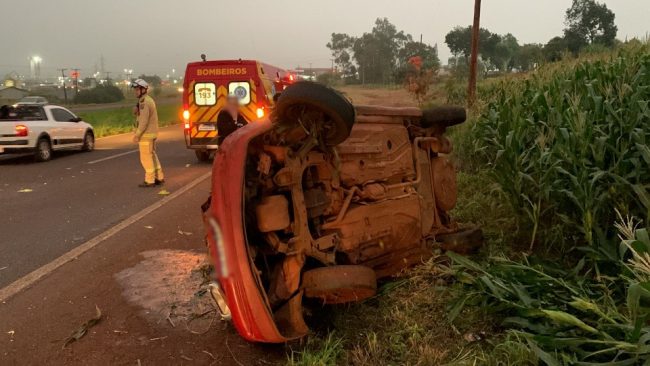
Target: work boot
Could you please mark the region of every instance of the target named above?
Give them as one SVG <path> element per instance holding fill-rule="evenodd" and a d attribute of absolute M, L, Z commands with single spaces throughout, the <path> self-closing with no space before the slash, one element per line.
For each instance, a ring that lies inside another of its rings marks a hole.
<path fill-rule="evenodd" d="M 138 185 L 138 187 L 145 188 L 155 187 L 156 185 L 156 183 L 151 183 L 143 182 Z"/>
<path fill-rule="evenodd" d="M 165 181 L 164 179 L 155 179 L 155 180 L 154 184 L 157 185 L 162 185 L 166 182 Z"/>

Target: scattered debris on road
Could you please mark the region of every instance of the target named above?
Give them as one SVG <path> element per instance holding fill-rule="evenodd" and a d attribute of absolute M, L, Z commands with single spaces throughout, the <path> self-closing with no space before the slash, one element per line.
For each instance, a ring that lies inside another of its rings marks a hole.
<path fill-rule="evenodd" d="M 28 188 L 24 188 L 17 191 L 19 193 L 26 193 L 33 192 L 33 190 Z"/>
<path fill-rule="evenodd" d="M 180 235 L 189 236 L 193 235 L 193 233 L 192 232 L 188 232 L 180 230 L 178 230 L 178 232 Z"/>
<path fill-rule="evenodd" d="M 144 227 L 144 228 L 149 229 L 153 229 L 153 227 L 149 225 L 145 226 Z"/>
<path fill-rule="evenodd" d="M 158 194 L 161 195 L 168 195 L 171 193 L 165 189 L 163 189 L 159 191 Z"/>
<path fill-rule="evenodd" d="M 78 340 L 84 336 L 90 328 L 98 324 L 102 317 L 102 312 L 96 304 L 96 315 L 83 324 L 68 337 L 65 341 L 62 348 L 66 347 L 70 344 Z"/>

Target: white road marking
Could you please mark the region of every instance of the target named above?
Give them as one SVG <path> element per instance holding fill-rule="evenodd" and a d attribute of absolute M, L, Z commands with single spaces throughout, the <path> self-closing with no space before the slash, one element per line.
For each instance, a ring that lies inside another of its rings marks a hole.
<path fill-rule="evenodd" d="M 120 157 L 125 155 L 133 153 L 139 151 L 138 149 L 133 149 L 135 150 L 132 150 L 114 155 L 100 159 L 88 162 L 86 163 L 89 164 L 94 164 L 105 161 Z"/>
<path fill-rule="evenodd" d="M 83 254 L 124 229 L 133 224 L 164 205 L 188 191 L 202 182 L 210 176 L 212 172 L 207 172 L 168 196 L 147 207 L 116 225 L 66 253 L 8 285 L 0 290 L 0 302 L 4 302 L 9 298 L 30 286 L 34 284 L 45 276 L 53 272 L 65 264 L 77 258 Z"/>

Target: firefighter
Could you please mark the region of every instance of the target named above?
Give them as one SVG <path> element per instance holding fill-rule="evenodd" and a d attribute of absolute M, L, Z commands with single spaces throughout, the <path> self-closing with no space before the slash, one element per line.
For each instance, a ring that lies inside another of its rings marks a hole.
<path fill-rule="evenodd" d="M 239 113 L 239 99 L 236 95 L 230 94 L 227 98 L 224 108 L 219 114 L 217 118 L 218 140 L 218 144 L 221 145 L 226 137 L 237 129 L 247 125 L 246 121 Z"/>
<path fill-rule="evenodd" d="M 133 138 L 133 142 L 139 145 L 140 160 L 145 172 L 144 182 L 138 185 L 144 188 L 160 185 L 164 183 L 164 177 L 161 165 L 157 155 L 155 146 L 158 133 L 158 118 L 156 106 L 154 100 L 147 94 L 148 88 L 148 83 L 140 78 L 130 84 L 139 100 L 134 110 L 137 120 L 137 126 Z"/>

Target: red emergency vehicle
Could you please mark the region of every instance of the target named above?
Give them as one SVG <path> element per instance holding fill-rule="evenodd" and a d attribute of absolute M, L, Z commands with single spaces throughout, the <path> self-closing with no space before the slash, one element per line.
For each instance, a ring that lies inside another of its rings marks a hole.
<path fill-rule="evenodd" d="M 203 61 L 188 63 L 186 70 L 183 88 L 183 120 L 186 146 L 190 149 L 194 149 L 199 160 L 204 161 L 209 160 L 212 152 L 218 148 L 217 137 L 219 132 L 216 125 L 217 117 L 224 105 L 229 94 L 238 96 L 240 103 L 240 114 L 250 123 L 260 119 L 269 113 L 274 104 L 274 97 L 295 80 L 295 76 L 288 71 L 254 60 L 223 60 L 207 61 L 202 54 Z"/>

